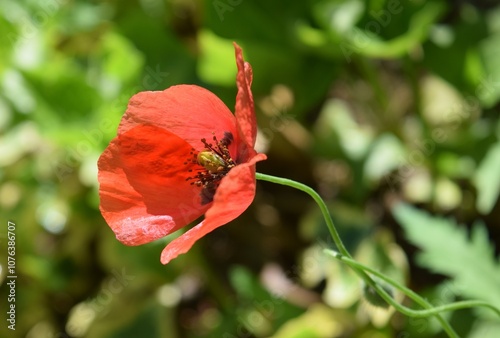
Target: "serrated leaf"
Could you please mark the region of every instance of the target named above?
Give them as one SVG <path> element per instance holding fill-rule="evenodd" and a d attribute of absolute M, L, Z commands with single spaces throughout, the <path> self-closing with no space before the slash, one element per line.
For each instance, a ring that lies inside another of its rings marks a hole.
<path fill-rule="evenodd" d="M 484 226 L 476 223 L 471 230 L 470 239 L 465 228 L 460 226 L 453 220 L 433 216 L 404 204 L 398 204 L 393 209 L 393 214 L 405 231 L 407 239 L 422 250 L 417 257 L 417 261 L 420 265 L 429 269 L 434 272 L 440 273 L 451 277 L 459 287 L 461 293 L 459 296 L 487 301 L 500 309 L 500 265 L 494 256 L 492 247 L 488 239 L 488 235 Z"/>

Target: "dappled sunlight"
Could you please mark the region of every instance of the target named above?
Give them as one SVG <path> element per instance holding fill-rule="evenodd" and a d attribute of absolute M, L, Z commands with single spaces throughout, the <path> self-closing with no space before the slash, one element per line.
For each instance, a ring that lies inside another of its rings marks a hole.
<path fill-rule="evenodd" d="M 415 337 L 500 337 L 499 313 L 492 306 L 500 309 L 500 113 L 500 5 L 495 1 L 320 0 L 316 1 L 218 0 L 141 0 L 136 2 L 1 0 L 0 111 L 0 303 L 3 310 L 0 337 L 53 338 L 162 338 Z"/>

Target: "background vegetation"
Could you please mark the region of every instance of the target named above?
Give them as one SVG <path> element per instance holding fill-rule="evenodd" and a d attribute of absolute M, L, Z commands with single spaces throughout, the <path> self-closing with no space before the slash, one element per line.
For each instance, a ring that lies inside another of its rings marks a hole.
<path fill-rule="evenodd" d="M 163 267 L 158 256 L 168 239 L 138 247 L 124 247 L 116 239 L 98 212 L 96 160 L 114 135 L 129 98 L 140 90 L 161 90 L 175 84 L 192 83 L 211 89 L 232 108 L 236 97 L 233 40 L 240 44 L 254 69 L 254 92 L 260 129 L 258 147 L 270 158 L 257 166 L 260 172 L 291 178 L 313 186 L 326 199 L 343 238 L 357 259 L 402 281 L 436 304 L 471 298 L 487 300 L 500 307 L 500 266 L 497 258 L 500 239 L 500 116 L 500 7 L 496 1 L 352 0 L 293 1 L 241 0 L 141 0 L 137 1 L 27 0 L 0 1 L 0 105 L 1 313 L 1 337 L 108 337 L 437 337 L 444 336 L 433 319 L 412 319 L 371 306 L 362 296 L 359 280 L 346 268 L 320 252 L 332 244 L 314 202 L 299 191 L 260 182 L 255 202 L 241 218 L 205 237 L 192 251 Z M 461 337 L 500 337 L 500 321 L 486 311 L 462 310 L 448 316 Z M 16 223 L 16 331 L 7 330 L 7 220 Z"/>

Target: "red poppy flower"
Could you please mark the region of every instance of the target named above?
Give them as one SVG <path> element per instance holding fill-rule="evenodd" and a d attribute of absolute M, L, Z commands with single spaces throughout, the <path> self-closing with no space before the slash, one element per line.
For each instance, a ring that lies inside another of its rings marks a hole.
<path fill-rule="evenodd" d="M 246 210 L 255 197 L 255 163 L 267 157 L 255 151 L 256 125 L 253 99 L 250 87 L 252 80 L 251 64 L 244 62 L 240 46 L 234 43 L 237 66 L 237 85 L 238 89 L 234 116 L 219 98 L 206 89 L 193 85 L 180 85 L 171 87 L 163 91 L 148 91 L 138 93 L 130 99 L 127 110 L 120 123 L 117 137 L 112 140 L 98 161 L 100 190 L 100 209 L 104 218 L 116 235 L 118 240 L 127 245 L 138 245 L 150 242 L 165 236 L 185 226 L 205 214 L 204 220 L 168 244 L 161 254 L 161 261 L 164 265 L 180 254 L 187 252 L 196 241 L 210 232 L 236 218 Z"/>

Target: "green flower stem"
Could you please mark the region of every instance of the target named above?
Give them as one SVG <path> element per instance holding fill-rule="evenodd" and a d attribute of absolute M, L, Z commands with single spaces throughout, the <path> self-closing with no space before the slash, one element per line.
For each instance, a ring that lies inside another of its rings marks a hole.
<path fill-rule="evenodd" d="M 292 180 L 268 175 L 259 173 L 256 173 L 256 179 L 270 182 L 291 187 L 295 188 L 304 192 L 311 196 L 318 205 L 321 211 L 326 222 L 327 226 L 332 238 L 341 254 L 348 257 L 352 258 L 343 243 L 335 227 L 331 218 L 330 213 L 326 205 L 318 193 L 313 189 L 308 186 L 298 182 Z"/>
<path fill-rule="evenodd" d="M 301 183 L 288 179 L 268 175 L 259 173 L 256 173 L 256 179 L 270 182 L 291 187 L 302 191 L 310 195 L 318 205 L 322 213 L 330 233 L 342 257 L 349 258 L 353 263 L 352 257 L 344 245 L 334 225 L 327 207 L 323 200 L 315 190 Z M 415 310 L 408 309 L 402 306 L 398 303 L 377 283 L 364 271 L 369 271 L 362 265 L 357 265 L 351 264 L 350 267 L 364 280 L 366 284 L 373 288 L 387 303 L 392 305 L 397 309 L 410 316 L 414 317 Z M 408 290 L 394 281 L 396 287 L 403 292 L 409 297 L 413 299 L 419 299 L 418 303 L 428 309 L 432 309 L 432 305 L 416 294 L 411 291 L 411 296 L 404 291 Z M 448 335 L 453 338 L 458 337 L 447 321 L 438 313 L 428 314 L 426 316 L 435 315 Z"/>
<path fill-rule="evenodd" d="M 437 307 L 433 307 L 416 293 L 402 285 L 393 279 L 381 273 L 350 258 L 344 256 L 339 253 L 329 249 L 325 249 L 324 252 L 340 260 L 351 267 L 362 269 L 377 277 L 398 289 L 427 310 L 416 310 L 410 309 L 399 304 L 393 305 L 402 313 L 412 317 L 426 317 L 436 315 L 441 312 L 449 311 L 474 307 L 485 307 L 490 309 L 500 316 L 500 310 L 488 303 L 483 301 L 477 301 L 473 300 L 456 302 Z"/>

